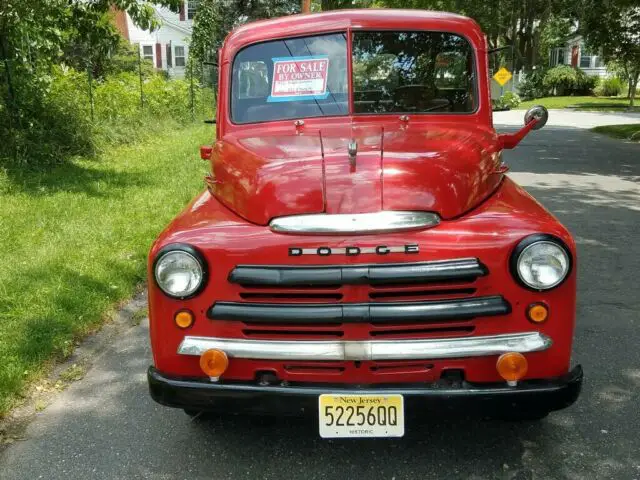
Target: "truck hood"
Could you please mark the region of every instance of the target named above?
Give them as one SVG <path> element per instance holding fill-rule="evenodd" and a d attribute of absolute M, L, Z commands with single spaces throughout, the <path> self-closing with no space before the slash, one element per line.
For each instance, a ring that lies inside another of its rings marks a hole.
<path fill-rule="evenodd" d="M 388 129 L 379 126 L 333 127 L 305 131 L 303 135 L 287 131 L 250 136 L 228 135 L 216 144 L 212 157 L 213 174 L 212 193 L 226 206 L 252 223 L 266 225 L 273 218 L 290 215 L 317 213 L 367 213 L 381 211 L 425 211 L 438 213 L 444 220 L 454 218 L 471 209 L 493 192 L 501 180 L 498 136 L 492 130 L 473 126 L 432 126 Z M 353 163 L 349 157 L 349 144 L 352 140 L 358 144 L 358 152 Z"/>

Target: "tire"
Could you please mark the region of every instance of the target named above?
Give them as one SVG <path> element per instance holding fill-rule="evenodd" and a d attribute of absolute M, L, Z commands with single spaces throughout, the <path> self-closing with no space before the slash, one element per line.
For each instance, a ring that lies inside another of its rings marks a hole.
<path fill-rule="evenodd" d="M 191 409 L 184 409 L 184 413 L 190 417 L 194 418 L 204 413 L 203 411 Z"/>
<path fill-rule="evenodd" d="M 516 411 L 504 412 L 497 415 L 494 417 L 501 420 L 509 422 L 536 422 L 541 420 L 547 417 L 549 413 L 548 411 L 534 411 L 524 411 L 520 412 Z"/>

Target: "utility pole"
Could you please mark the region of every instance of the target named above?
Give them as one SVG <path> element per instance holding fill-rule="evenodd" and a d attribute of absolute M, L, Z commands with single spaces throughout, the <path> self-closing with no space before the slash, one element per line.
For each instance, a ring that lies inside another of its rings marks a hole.
<path fill-rule="evenodd" d="M 310 13 L 311 11 L 311 0 L 302 0 L 301 7 L 301 12 L 304 13 Z"/>

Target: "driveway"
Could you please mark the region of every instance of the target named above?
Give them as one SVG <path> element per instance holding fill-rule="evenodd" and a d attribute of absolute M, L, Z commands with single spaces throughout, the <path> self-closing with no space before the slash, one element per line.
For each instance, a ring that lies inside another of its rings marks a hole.
<path fill-rule="evenodd" d="M 582 398 L 568 410 L 557 412 L 538 424 L 509 424 L 456 417 L 427 419 L 423 423 L 408 425 L 407 437 L 397 440 L 324 441 L 319 438 L 314 420 L 239 417 L 190 419 L 180 411 L 162 408 L 149 400 L 144 373 L 151 360 L 145 324 L 130 329 L 97 358 L 85 378 L 69 387 L 28 427 L 24 439 L 7 448 L 0 458 L 0 479 L 136 478 L 177 479 L 195 478 L 302 479 L 519 479 L 593 478 L 640 479 L 640 350 L 638 343 L 640 292 L 637 279 L 640 269 L 640 146 L 609 139 L 578 128 L 546 128 L 529 136 L 518 149 L 504 155 L 513 168 L 511 175 L 570 227 L 577 239 L 579 252 L 579 303 L 574 360 L 585 367 L 586 382 Z"/>

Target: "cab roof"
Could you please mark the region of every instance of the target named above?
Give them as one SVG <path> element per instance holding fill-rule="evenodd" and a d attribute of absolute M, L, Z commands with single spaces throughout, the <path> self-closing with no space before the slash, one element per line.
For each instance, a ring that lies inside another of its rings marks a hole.
<path fill-rule="evenodd" d="M 444 31 L 461 35 L 467 37 L 476 48 L 484 49 L 484 36 L 478 24 L 468 17 L 445 12 L 404 9 L 353 9 L 349 10 L 337 10 L 323 13 L 290 15 L 273 19 L 257 21 L 241 26 L 230 33 L 225 42 L 225 50 L 229 53 L 233 54 L 246 45 L 258 42 L 286 37 L 291 37 L 349 30 L 423 30 Z"/>

